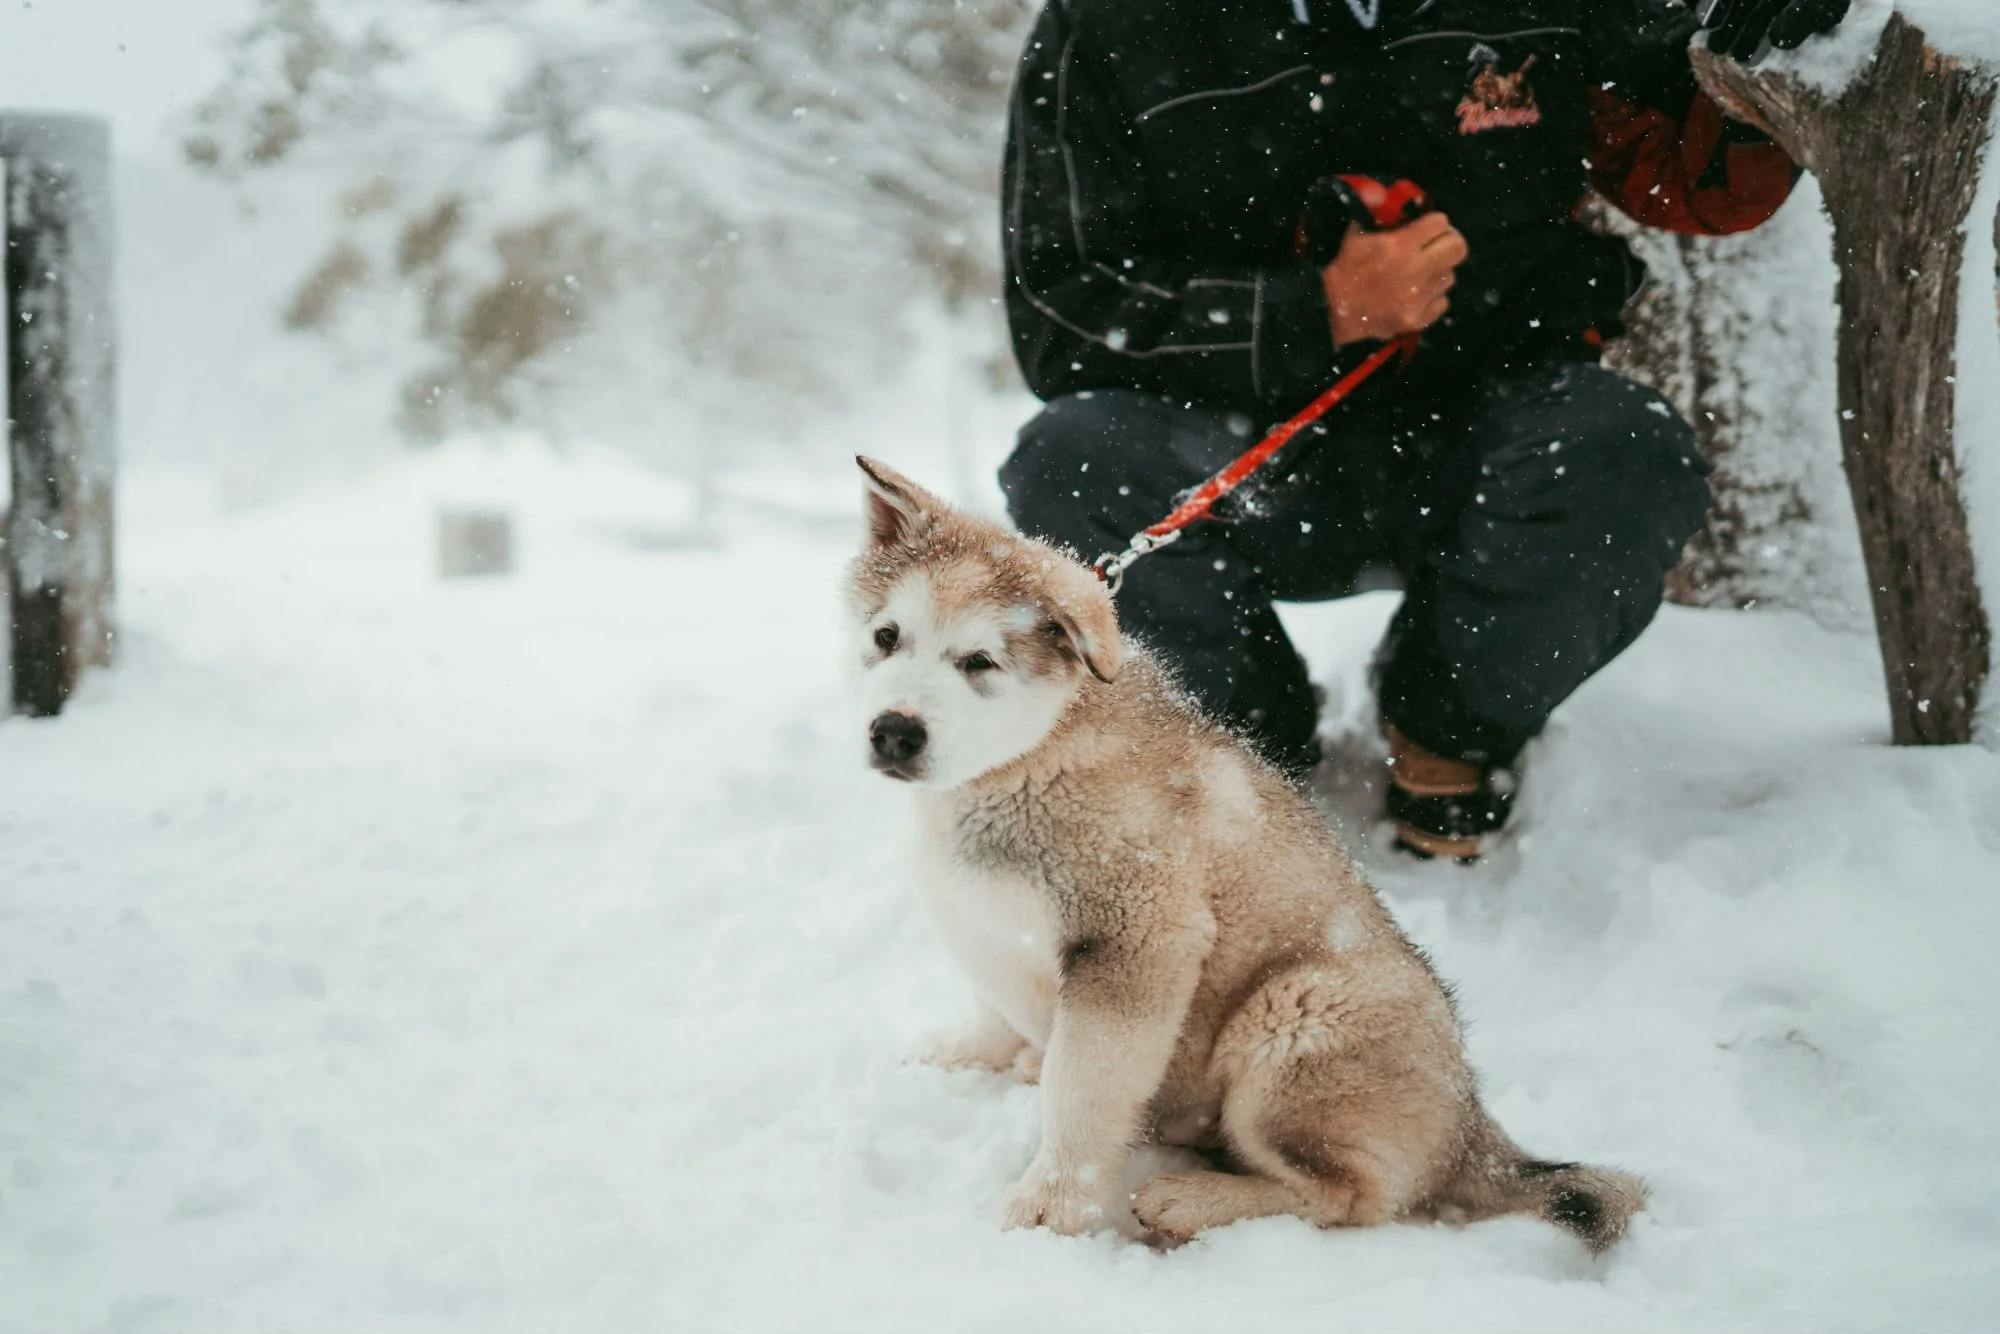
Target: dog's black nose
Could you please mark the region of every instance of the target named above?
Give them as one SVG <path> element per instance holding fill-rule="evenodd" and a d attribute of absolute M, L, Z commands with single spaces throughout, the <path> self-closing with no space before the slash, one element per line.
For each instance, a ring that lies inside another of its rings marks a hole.
<path fill-rule="evenodd" d="M 912 715 L 895 712 L 884 712 L 873 721 L 870 728 L 870 740 L 873 751 L 880 761 L 894 766 L 906 763 L 921 752 L 927 739 L 926 728 L 921 720 Z"/>

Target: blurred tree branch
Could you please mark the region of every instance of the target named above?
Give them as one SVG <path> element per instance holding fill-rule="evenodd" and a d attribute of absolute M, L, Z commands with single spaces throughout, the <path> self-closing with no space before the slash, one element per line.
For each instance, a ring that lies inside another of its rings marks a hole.
<path fill-rule="evenodd" d="M 245 184 L 280 173 L 327 179 L 340 233 L 303 279 L 285 315 L 298 328 L 413 332 L 423 359 L 407 369 L 404 422 L 419 437 L 519 416 L 531 402 L 617 357 L 657 368 L 658 383 L 681 373 L 744 385 L 743 400 L 837 398 L 858 370 L 893 360 L 911 298 L 959 305 L 997 285 L 992 191 L 1019 33 L 1031 14 L 1025 0 L 822 0 L 611 0 L 586 8 L 528 0 L 267 0 L 237 39 L 229 77 L 198 107 L 186 146 L 191 161 Z M 427 231 L 443 210 L 452 226 Z"/>

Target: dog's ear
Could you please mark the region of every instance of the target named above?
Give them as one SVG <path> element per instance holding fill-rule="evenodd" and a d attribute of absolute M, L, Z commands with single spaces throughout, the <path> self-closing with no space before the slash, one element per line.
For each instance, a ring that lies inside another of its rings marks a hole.
<path fill-rule="evenodd" d="M 909 543 L 944 506 L 943 502 L 896 471 L 868 457 L 857 455 L 856 462 L 867 479 L 866 498 L 869 539 L 874 546 L 892 546 Z"/>
<path fill-rule="evenodd" d="M 1109 684 L 1115 681 L 1123 665 L 1123 645 L 1114 608 L 1107 589 L 1091 570 L 1065 561 L 1065 574 L 1049 603 L 1048 613 L 1083 663 L 1099 681 Z"/>

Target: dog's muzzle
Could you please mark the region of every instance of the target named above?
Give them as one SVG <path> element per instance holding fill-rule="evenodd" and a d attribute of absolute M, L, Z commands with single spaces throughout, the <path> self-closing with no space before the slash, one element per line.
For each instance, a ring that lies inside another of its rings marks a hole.
<path fill-rule="evenodd" d="M 870 725 L 871 763 L 875 769 L 896 778 L 907 779 L 914 777 L 927 740 L 927 731 L 921 719 L 909 714 L 890 711 L 878 715 Z"/>

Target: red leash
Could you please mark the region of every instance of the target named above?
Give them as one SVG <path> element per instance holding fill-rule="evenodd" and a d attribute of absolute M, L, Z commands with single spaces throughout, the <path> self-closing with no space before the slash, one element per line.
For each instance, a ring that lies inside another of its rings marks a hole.
<path fill-rule="evenodd" d="M 1188 526 L 1211 516 L 1214 506 L 1260 469 L 1292 439 L 1348 398 L 1387 364 L 1400 356 L 1406 363 L 1417 352 L 1418 335 L 1408 335 L 1378 349 L 1300 411 L 1187 495 L 1169 515 L 1135 535 L 1124 552 L 1102 554 L 1092 567 L 1115 595 L 1126 570 L 1139 559 L 1177 540 Z M 1329 182 L 1331 202 L 1344 216 L 1371 230 L 1402 225 L 1429 209 L 1429 201 L 1420 188 L 1405 180 L 1389 187 L 1364 176 L 1344 176 Z"/>
<path fill-rule="evenodd" d="M 1136 535 L 1123 553 L 1106 553 L 1094 563 L 1093 570 L 1117 592 L 1125 571 L 1140 558 L 1178 539 L 1186 528 L 1210 515 L 1215 504 L 1255 473 L 1300 431 L 1316 422 L 1363 385 L 1389 361 L 1412 350 L 1407 339 L 1383 346 L 1277 429 L 1194 490 L 1171 514 Z"/>

